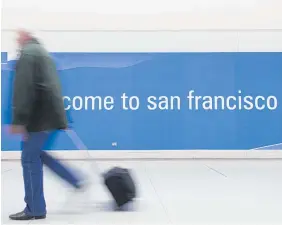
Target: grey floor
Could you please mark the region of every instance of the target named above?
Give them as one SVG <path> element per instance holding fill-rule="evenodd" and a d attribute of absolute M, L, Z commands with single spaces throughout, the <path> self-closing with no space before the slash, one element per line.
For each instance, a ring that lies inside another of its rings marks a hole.
<path fill-rule="evenodd" d="M 107 206 L 110 196 L 100 181 L 90 161 L 76 161 L 67 163 L 80 170 L 91 177 L 92 184 L 88 193 L 75 193 L 65 184 L 45 168 L 45 195 L 47 203 L 48 216 L 46 220 L 40 221 L 19 222 L 9 221 L 8 214 L 20 211 L 24 207 L 23 198 L 23 186 L 20 162 L 16 161 L 10 162 L 2 161 L 2 224 L 94 224 L 102 225 L 107 224 L 111 225 L 128 224 L 187 224 L 191 225 L 198 224 L 252 224 L 256 225 L 263 224 L 282 224 L 282 161 L 276 160 L 189 160 L 185 161 L 140 161 L 98 162 L 99 166 L 103 171 L 113 166 L 122 166 L 133 169 L 139 187 L 140 197 L 132 207 L 134 210 L 127 212 L 111 212 Z"/>

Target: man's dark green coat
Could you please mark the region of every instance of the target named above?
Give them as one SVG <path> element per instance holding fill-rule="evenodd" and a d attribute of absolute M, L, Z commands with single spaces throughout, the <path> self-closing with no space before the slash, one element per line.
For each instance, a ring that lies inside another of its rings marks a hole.
<path fill-rule="evenodd" d="M 24 125 L 28 132 L 33 132 L 46 131 L 60 129 L 67 129 L 67 124 L 66 113 L 64 107 L 59 80 L 55 64 L 49 54 L 35 38 L 25 44 L 22 49 L 18 60 L 16 64 L 15 73 L 13 92 L 13 111 L 12 125 Z"/>

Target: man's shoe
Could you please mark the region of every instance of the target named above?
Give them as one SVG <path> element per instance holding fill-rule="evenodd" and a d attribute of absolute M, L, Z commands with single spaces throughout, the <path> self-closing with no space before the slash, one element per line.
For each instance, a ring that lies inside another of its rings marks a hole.
<path fill-rule="evenodd" d="M 8 217 L 12 220 L 32 220 L 45 219 L 46 217 L 46 215 L 38 216 L 32 216 L 28 215 L 23 211 L 15 214 L 13 214 Z"/>

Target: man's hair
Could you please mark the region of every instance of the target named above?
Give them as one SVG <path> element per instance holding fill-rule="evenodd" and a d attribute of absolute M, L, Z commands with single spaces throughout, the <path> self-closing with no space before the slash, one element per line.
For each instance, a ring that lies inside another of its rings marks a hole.
<path fill-rule="evenodd" d="M 33 32 L 29 30 L 21 28 L 19 30 L 18 28 L 18 33 L 23 34 L 27 36 L 33 37 L 31 36 L 33 36 Z"/>

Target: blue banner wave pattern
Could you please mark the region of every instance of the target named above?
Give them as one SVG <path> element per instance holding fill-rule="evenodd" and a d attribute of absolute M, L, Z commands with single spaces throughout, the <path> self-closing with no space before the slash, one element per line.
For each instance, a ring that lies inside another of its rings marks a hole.
<path fill-rule="evenodd" d="M 282 110 L 280 104 L 282 100 L 282 53 L 52 53 L 57 65 L 63 88 L 63 94 L 72 98 L 76 96 L 113 96 L 115 102 L 113 110 L 69 110 L 74 121 L 73 127 L 89 149 L 94 150 L 120 150 L 168 150 L 172 149 L 187 150 L 203 149 L 214 150 L 248 149 L 282 142 Z M 201 108 L 197 110 L 189 110 L 186 98 L 190 90 L 194 90 L 194 95 L 223 96 L 238 95 L 238 90 L 242 90 L 242 95 L 276 96 L 279 106 L 274 110 L 205 110 Z M 3 125 L 10 122 L 10 103 L 14 61 L 7 61 L 6 53 L 2 53 L 2 151 L 16 150 L 20 149 L 20 139 L 7 134 Z M 147 96 L 181 96 L 181 110 L 147 110 Z M 64 132 L 60 132 L 59 136 L 49 149 L 58 150 L 77 149 Z M 124 92 L 129 96 L 138 96 L 140 100 L 140 108 L 136 110 L 122 110 L 121 105 L 121 97 Z M 113 141 L 118 144 L 113 146 Z"/>

